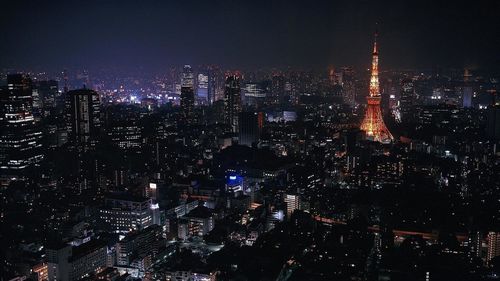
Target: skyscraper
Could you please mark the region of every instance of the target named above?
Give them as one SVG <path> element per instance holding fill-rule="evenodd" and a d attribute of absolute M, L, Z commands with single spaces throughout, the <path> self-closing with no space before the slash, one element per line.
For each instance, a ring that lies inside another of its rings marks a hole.
<path fill-rule="evenodd" d="M 494 257 L 500 256 L 500 233 L 496 232 L 489 232 L 487 236 L 487 245 L 488 243 L 487 257 L 486 261 L 489 263 Z"/>
<path fill-rule="evenodd" d="M 294 211 L 299 209 L 300 207 L 300 199 L 299 195 L 295 194 L 291 194 L 287 193 L 284 197 L 284 202 L 286 203 L 287 207 L 287 219 L 291 219 L 290 218 Z"/>
<path fill-rule="evenodd" d="M 225 89 L 225 123 L 230 127 L 230 131 L 235 133 L 238 132 L 239 120 L 238 122 L 239 114 L 241 111 L 241 101 L 240 78 L 238 75 L 230 75 L 226 78 Z"/>
<path fill-rule="evenodd" d="M 248 146 L 252 146 L 256 142 L 258 141 L 260 133 L 259 124 L 259 113 L 255 112 L 241 112 L 239 118 L 239 144 Z"/>
<path fill-rule="evenodd" d="M 193 73 L 192 69 L 190 65 L 185 65 L 183 69 L 181 81 L 181 102 L 180 102 L 183 120 L 187 124 L 192 124 L 194 120 L 194 99 L 195 101 L 194 92 L 194 80 Z"/>
<path fill-rule="evenodd" d="M 53 112 L 57 105 L 57 100 L 59 96 L 58 86 L 58 82 L 53 80 L 47 81 L 41 81 L 37 82 L 35 86 L 37 91 L 40 96 L 40 99 L 42 111 L 42 116 L 45 117 L 55 113 Z"/>
<path fill-rule="evenodd" d="M 472 103 L 473 91 L 471 83 L 470 84 L 471 75 L 468 70 L 469 69 L 465 69 L 464 74 L 464 82 L 462 96 L 462 105 L 464 108 L 468 108 L 472 107 Z"/>
<path fill-rule="evenodd" d="M 401 121 L 405 123 L 407 123 L 411 121 L 413 117 L 413 107 L 415 96 L 414 84 L 412 80 L 410 79 L 403 79 L 401 83 L 401 91 L 399 107 L 400 107 L 400 113 Z"/>
<path fill-rule="evenodd" d="M 266 97 L 266 93 L 263 90 L 258 83 L 252 82 L 245 84 L 243 92 L 244 92 L 244 102 L 246 106 L 252 106 L 257 107 L 261 105 L 264 101 Z"/>
<path fill-rule="evenodd" d="M 224 98 L 224 79 L 223 74 L 222 74 L 220 69 L 216 66 L 210 66 L 208 70 L 209 81 L 208 84 L 208 91 L 209 103 L 212 104 L 217 101 L 225 99 Z"/>
<path fill-rule="evenodd" d="M 487 121 L 486 132 L 488 137 L 492 139 L 500 139 L 500 105 L 492 105 L 488 107 L 487 112 Z"/>
<path fill-rule="evenodd" d="M 97 142 L 101 125 L 100 118 L 100 101 L 98 92 L 88 89 L 82 89 L 78 90 L 72 90 L 67 93 L 67 102 L 66 106 L 67 114 L 66 113 L 69 139 L 72 144 L 80 150 L 86 150 L 94 146 Z"/>
<path fill-rule="evenodd" d="M 361 124 L 360 129 L 364 131 L 366 135 L 366 138 L 378 142 L 387 143 L 392 141 L 393 137 L 384 123 L 380 107 L 381 99 L 378 72 L 378 65 L 377 36 L 376 32 L 375 37 L 374 46 L 372 56 L 372 69 L 369 90 L 369 95 L 367 98 L 367 107 L 364 119 Z"/>
<path fill-rule="evenodd" d="M 353 107 L 356 105 L 356 91 L 355 82 L 354 71 L 349 67 L 343 67 L 342 70 L 343 75 L 342 76 L 342 92 L 343 102 Z"/>
<path fill-rule="evenodd" d="M 40 162 L 43 157 L 41 150 L 41 144 L 42 132 L 38 128 L 34 119 L 32 109 L 33 102 L 32 97 L 32 84 L 31 80 L 28 76 L 21 74 L 15 74 L 7 76 L 7 86 L 1 89 L 0 94 L 0 103 L 1 107 L 0 122 L 1 133 L 0 138 L 0 171 L 2 175 L 13 176 L 22 176 L 24 171 L 35 164 Z"/>
<path fill-rule="evenodd" d="M 209 103 L 208 88 L 209 81 L 209 77 L 208 75 L 203 73 L 199 73 L 197 77 L 197 94 L 196 96 L 198 105 L 208 105 Z"/>
<path fill-rule="evenodd" d="M 269 97 L 269 103 L 274 104 L 278 104 L 283 100 L 285 88 L 285 77 L 281 74 L 274 74 L 272 78 L 271 85 L 271 94 L 267 97 Z"/>

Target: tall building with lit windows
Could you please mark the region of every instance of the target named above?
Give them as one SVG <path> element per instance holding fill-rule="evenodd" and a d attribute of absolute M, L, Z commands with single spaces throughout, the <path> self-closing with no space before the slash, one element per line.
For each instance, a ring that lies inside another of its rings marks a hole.
<path fill-rule="evenodd" d="M 194 104 L 195 100 L 194 91 L 194 78 L 192 69 L 190 65 L 185 65 L 183 69 L 181 81 L 181 99 L 180 103 L 183 120 L 186 124 L 192 124 L 194 120 Z"/>
<path fill-rule="evenodd" d="M 498 256 L 500 256 L 500 233 L 498 232 L 489 232 L 487 236 L 487 245 L 488 243 L 487 257 L 486 261 L 489 263 L 492 259 Z"/>
<path fill-rule="evenodd" d="M 367 139 L 378 142 L 385 143 L 390 143 L 394 138 L 387 128 L 384 122 L 380 106 L 381 100 L 378 70 L 378 63 L 377 36 L 376 32 L 372 56 L 372 66 L 369 89 L 369 95 L 367 98 L 367 107 L 363 121 L 362 121 L 360 129 L 365 132 Z"/>
<path fill-rule="evenodd" d="M 472 76 L 467 68 L 464 71 L 463 83 L 462 94 L 462 107 L 467 108 L 472 108 L 473 90 L 471 83 L 471 80 Z"/>
<path fill-rule="evenodd" d="M 80 89 L 67 92 L 66 110 L 68 134 L 70 142 L 77 148 L 84 151 L 95 146 L 98 140 L 101 126 L 100 109 L 100 100 L 99 95 L 96 91 L 88 89 Z"/>
<path fill-rule="evenodd" d="M 208 90 L 209 82 L 209 77 L 207 74 L 203 73 L 199 73 L 197 76 L 197 88 L 196 92 L 197 92 L 196 96 L 197 104 L 200 105 L 208 105 L 209 103 L 209 97 L 208 93 L 209 89 Z"/>
<path fill-rule="evenodd" d="M 105 203 L 99 210 L 99 218 L 102 224 L 102 228 L 108 231 L 118 233 L 126 233 L 146 228 L 154 224 L 158 224 L 159 214 L 158 204 L 153 203 L 152 199 L 124 194 L 108 194 L 105 198 Z"/>
<path fill-rule="evenodd" d="M 413 108 L 415 101 L 415 92 L 414 83 L 412 79 L 403 79 L 401 83 L 401 90 L 399 106 L 400 110 L 400 117 L 402 122 L 407 123 L 412 121 L 414 116 L 413 115 Z"/>
<path fill-rule="evenodd" d="M 39 129 L 33 116 L 32 107 L 33 107 L 32 88 L 32 81 L 27 75 L 21 74 L 15 74 L 7 76 L 7 86 L 0 90 L 0 173 L 1 175 L 13 178 L 24 175 L 28 168 L 33 167 L 43 159 L 43 155 L 41 149 L 41 143 L 42 133 Z"/>
<path fill-rule="evenodd" d="M 107 255 L 107 246 L 105 241 L 95 239 L 75 247 L 67 244 L 53 245 L 49 245 L 46 249 L 46 259 L 48 263 L 48 281 L 74 281 L 83 279 L 85 277 L 100 271 L 106 267 Z"/>
<path fill-rule="evenodd" d="M 300 207 L 300 199 L 299 195 L 295 194 L 285 194 L 284 201 L 286 203 L 287 207 L 287 219 L 290 219 L 294 211 L 299 209 Z"/>
<path fill-rule="evenodd" d="M 230 75 L 226 78 L 225 89 L 225 105 L 224 116 L 225 122 L 230 128 L 230 132 L 237 133 L 239 130 L 239 115 L 241 111 L 241 96 L 240 79 L 239 75 Z"/>

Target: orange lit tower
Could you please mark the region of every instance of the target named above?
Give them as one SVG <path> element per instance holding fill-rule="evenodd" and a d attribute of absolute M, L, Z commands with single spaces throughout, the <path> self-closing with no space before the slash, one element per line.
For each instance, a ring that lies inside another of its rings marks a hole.
<path fill-rule="evenodd" d="M 387 128 L 383 120 L 380 105 L 381 99 L 379 86 L 378 69 L 377 33 L 375 33 L 375 38 L 373 52 L 372 67 L 369 90 L 369 95 L 367 98 L 367 107 L 364 118 L 361 124 L 360 129 L 364 131 L 367 139 L 383 143 L 388 143 L 392 141 L 393 137 Z"/>

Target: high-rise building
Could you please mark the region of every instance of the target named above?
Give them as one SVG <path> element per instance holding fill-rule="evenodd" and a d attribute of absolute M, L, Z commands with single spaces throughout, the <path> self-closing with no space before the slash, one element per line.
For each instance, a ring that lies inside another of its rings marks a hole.
<path fill-rule="evenodd" d="M 101 124 L 100 119 L 100 100 L 98 92 L 88 89 L 80 89 L 67 92 L 66 114 L 69 140 L 78 150 L 87 150 L 90 148 L 95 146 L 98 140 Z"/>
<path fill-rule="evenodd" d="M 69 245 L 51 246 L 47 247 L 46 252 L 46 257 L 48 264 L 48 281 L 74 281 L 79 280 L 106 267 L 107 255 L 107 248 L 106 243 L 100 240 L 92 240 L 77 247 L 73 247 Z"/>
<path fill-rule="evenodd" d="M 256 142 L 258 141 L 260 133 L 259 126 L 259 113 L 255 112 L 241 112 L 239 118 L 239 144 L 248 146 L 252 146 Z"/>
<path fill-rule="evenodd" d="M 230 75 L 226 78 L 225 91 L 225 122 L 229 127 L 231 132 L 235 133 L 238 132 L 238 127 L 239 123 L 238 118 L 241 111 L 241 101 L 240 78 L 238 75 Z"/>
<path fill-rule="evenodd" d="M 185 65 L 183 69 L 181 83 L 181 102 L 180 102 L 183 121 L 187 124 L 192 124 L 194 121 L 194 104 L 195 100 L 194 93 L 194 78 L 192 69 L 190 65 Z"/>
<path fill-rule="evenodd" d="M 208 75 L 203 73 L 199 73 L 197 77 L 197 93 L 196 97 L 198 105 L 208 105 L 209 103 L 208 88 L 209 83 L 209 79 Z"/>
<path fill-rule="evenodd" d="M 5 176 L 22 176 L 27 169 L 38 163 L 44 158 L 41 149 L 41 143 L 42 133 L 39 129 L 33 116 L 32 107 L 33 103 L 32 96 L 32 84 L 31 80 L 28 76 L 21 74 L 15 74 L 7 76 L 7 86 L 0 90 L 0 126 L 1 130 L 0 139 L 0 173 Z"/>
<path fill-rule="evenodd" d="M 53 80 L 47 81 L 40 81 L 35 83 L 35 87 L 40 97 L 41 116 L 45 117 L 51 114 L 58 104 L 57 103 L 59 96 L 60 96 L 58 88 L 58 82 Z"/>
<path fill-rule="evenodd" d="M 343 102 L 351 106 L 355 106 L 356 104 L 356 91 L 355 82 L 354 71 L 349 67 L 343 67 L 342 70 L 343 75 L 341 76 L 343 77 L 342 82 L 342 92 Z"/>
<path fill-rule="evenodd" d="M 122 266 L 129 266 L 133 260 L 135 256 L 146 255 L 151 255 L 153 256 L 157 254 L 159 249 L 161 246 L 160 241 L 162 240 L 161 231 L 161 227 L 157 225 L 152 226 L 147 228 L 140 231 L 131 232 L 126 235 L 124 239 L 120 240 L 116 245 L 116 261 L 117 265 Z"/>
<path fill-rule="evenodd" d="M 465 69 L 464 74 L 464 83 L 462 93 L 462 106 L 465 108 L 471 108 L 472 106 L 473 89 L 470 80 L 471 80 L 471 76 L 468 70 L 469 69 Z"/>
<path fill-rule="evenodd" d="M 492 139 L 500 139 L 500 105 L 493 105 L 488 107 L 487 111 L 487 123 L 486 132 L 488 137 Z"/>
<path fill-rule="evenodd" d="M 212 104 L 217 101 L 225 99 L 224 98 L 224 78 L 222 74 L 220 69 L 216 66 L 211 66 L 210 65 L 208 74 L 209 78 L 208 94 L 209 98 L 209 103 Z"/>
<path fill-rule="evenodd" d="M 401 90 L 399 106 L 400 110 L 400 114 L 401 122 L 407 123 L 412 121 L 413 117 L 413 108 L 415 97 L 415 93 L 414 84 L 411 79 L 403 79 L 401 83 Z"/>
<path fill-rule="evenodd" d="M 252 82 L 250 83 L 246 83 L 244 89 L 244 99 L 245 105 L 250 106 L 258 107 L 259 105 L 263 103 L 266 97 L 266 93 L 263 90 L 258 83 Z"/>
<path fill-rule="evenodd" d="M 287 207 L 287 217 L 289 220 L 291 216 L 294 211 L 299 209 L 300 207 L 300 199 L 299 195 L 293 194 L 285 194 L 284 202 L 286 203 Z"/>
<path fill-rule="evenodd" d="M 494 257 L 500 256 L 500 233 L 498 232 L 489 232 L 487 236 L 487 242 L 488 246 L 487 253 L 487 257 L 486 261 L 489 263 Z"/>
<path fill-rule="evenodd" d="M 272 78 L 271 85 L 271 92 L 268 98 L 270 104 L 278 104 L 282 101 L 283 101 L 285 89 L 285 78 L 283 75 L 279 74 L 274 74 Z"/>
<path fill-rule="evenodd" d="M 142 143 L 142 128 L 139 124 L 140 115 L 135 112 L 134 107 L 126 106 L 128 107 L 108 107 L 104 116 L 105 131 L 110 141 L 122 149 L 136 149 L 141 147 Z"/>
<path fill-rule="evenodd" d="M 469 233 L 467 241 L 468 247 L 468 257 L 472 259 L 472 258 L 481 257 L 482 252 L 483 236 L 483 232 L 479 231 L 473 231 Z"/>
<path fill-rule="evenodd" d="M 363 120 L 360 129 L 364 131 L 366 135 L 366 138 L 378 142 L 387 143 L 392 141 L 393 137 L 387 128 L 384 122 L 380 107 L 381 99 L 379 82 L 378 71 L 378 54 L 376 37 L 377 39 L 377 34 L 375 34 L 375 39 L 372 57 L 372 69 L 369 90 L 369 95 L 367 98 L 367 107 L 364 119 Z"/>

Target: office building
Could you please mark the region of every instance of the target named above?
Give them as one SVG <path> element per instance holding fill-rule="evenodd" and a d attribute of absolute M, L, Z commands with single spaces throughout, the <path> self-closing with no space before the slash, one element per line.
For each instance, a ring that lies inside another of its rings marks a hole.
<path fill-rule="evenodd" d="M 58 89 L 58 82 L 53 80 L 49 80 L 47 81 L 37 81 L 34 85 L 33 93 L 37 93 L 39 96 L 39 104 L 40 112 L 42 117 L 46 117 L 50 115 L 56 114 L 56 108 L 61 105 L 57 103 L 61 95 Z"/>
<path fill-rule="evenodd" d="M 162 241 L 164 241 L 162 237 L 162 231 L 161 227 L 157 225 L 152 226 L 147 228 L 139 231 L 132 232 L 128 234 L 121 240 L 116 244 L 116 264 L 120 266 L 129 266 L 133 261 L 141 256 L 148 255 L 154 257 L 158 252 L 162 245 Z"/>
<path fill-rule="evenodd" d="M 41 144 L 42 132 L 38 127 L 33 115 L 32 108 L 33 104 L 32 95 L 32 84 L 31 80 L 28 76 L 21 74 L 16 74 L 7 76 L 7 86 L 2 88 L 0 92 L 0 127 L 2 132 L 0 136 L 0 174 L 12 178 L 23 176 L 29 168 L 33 167 L 43 159 L 43 155 L 41 149 Z"/>
<path fill-rule="evenodd" d="M 487 110 L 487 121 L 486 132 L 488 137 L 492 139 L 496 139 L 496 140 L 500 139 L 500 105 L 492 105 L 494 106 L 489 106 Z"/>
<path fill-rule="evenodd" d="M 290 218 L 294 211 L 300 209 L 300 199 L 299 195 L 293 194 L 285 194 L 284 201 L 286 203 L 287 213 L 287 219 L 291 219 Z"/>
<path fill-rule="evenodd" d="M 33 273 L 35 274 L 37 278 L 36 280 L 39 281 L 47 281 L 48 279 L 48 265 L 46 262 L 42 262 L 42 263 L 37 264 L 34 266 L 32 268 Z"/>
<path fill-rule="evenodd" d="M 212 104 L 217 101 L 222 100 L 220 101 L 224 100 L 224 79 L 223 75 L 221 71 L 218 67 L 214 66 L 210 66 L 208 69 L 209 82 L 208 83 L 208 89 L 209 103 Z"/>
<path fill-rule="evenodd" d="M 66 114 L 69 140 L 73 146 L 80 150 L 84 151 L 94 147 L 97 143 L 99 138 L 101 124 L 100 109 L 100 100 L 98 92 L 88 89 L 80 89 L 67 92 Z"/>
<path fill-rule="evenodd" d="M 69 245 L 64 245 L 53 247 L 49 246 L 46 250 L 46 256 L 48 264 L 48 281 L 72 281 L 79 280 L 90 274 L 94 273 L 106 267 L 107 253 L 107 246 L 103 241 L 97 240 L 92 240 L 77 247 L 73 247 Z"/>
<path fill-rule="evenodd" d="M 196 96 L 197 104 L 200 105 L 208 105 L 209 103 L 208 89 L 209 83 L 209 77 L 208 75 L 203 73 L 199 73 L 197 77 L 197 83 Z"/>
<path fill-rule="evenodd" d="M 249 146 L 251 146 L 259 140 L 260 133 L 259 124 L 259 113 L 255 112 L 241 112 L 239 118 L 239 144 Z M 260 116 L 263 118 L 261 112 Z"/>
<path fill-rule="evenodd" d="M 187 221 L 188 233 L 189 236 L 203 236 L 209 233 L 214 227 L 214 218 L 212 212 L 209 208 L 202 206 L 198 206 L 187 214 L 183 219 Z M 179 224 L 179 229 L 181 226 Z"/>
<path fill-rule="evenodd" d="M 244 89 L 244 101 L 245 105 L 256 107 L 258 107 L 265 102 L 266 94 L 263 90 L 258 83 L 251 82 L 253 83 L 246 83 Z"/>
<path fill-rule="evenodd" d="M 472 76 L 468 70 L 469 69 L 465 69 L 464 74 L 464 83 L 462 91 L 462 107 L 465 108 L 470 108 L 472 107 L 473 89 L 471 84 L 471 80 Z"/>
<path fill-rule="evenodd" d="M 403 79 L 401 83 L 401 89 L 399 106 L 400 110 L 400 114 L 401 122 L 407 123 L 413 121 L 414 114 L 413 112 L 413 108 L 415 101 L 414 82 L 410 79 Z"/>
<path fill-rule="evenodd" d="M 99 215 L 103 228 L 109 231 L 117 233 L 126 233 L 132 231 L 141 230 L 154 224 L 154 217 L 157 216 L 159 217 L 157 205 L 153 203 L 151 199 L 142 197 L 134 196 L 127 194 L 108 194 L 105 199 L 104 206 L 100 208 Z"/>
<path fill-rule="evenodd" d="M 241 100 L 240 77 L 237 75 L 230 75 L 226 78 L 225 89 L 225 122 L 229 127 L 229 132 L 237 133 L 239 124 L 238 118 L 241 111 Z"/>
<path fill-rule="evenodd" d="M 342 82 L 342 94 L 343 102 L 348 105 L 352 107 L 356 106 L 356 91 L 354 71 L 350 68 L 349 67 L 345 67 L 341 69 L 343 74 L 342 77 L 343 77 Z"/>
<path fill-rule="evenodd" d="M 494 257 L 500 256 L 500 233 L 498 232 L 489 232 L 487 236 L 487 246 L 488 244 L 487 253 L 487 258 L 486 260 L 488 264 Z"/>
<path fill-rule="evenodd" d="M 188 125 L 194 123 L 194 104 L 195 100 L 194 91 L 194 79 L 193 72 L 190 65 L 185 65 L 183 69 L 181 83 L 181 101 L 180 101 L 182 117 L 183 118 L 182 122 Z"/>

